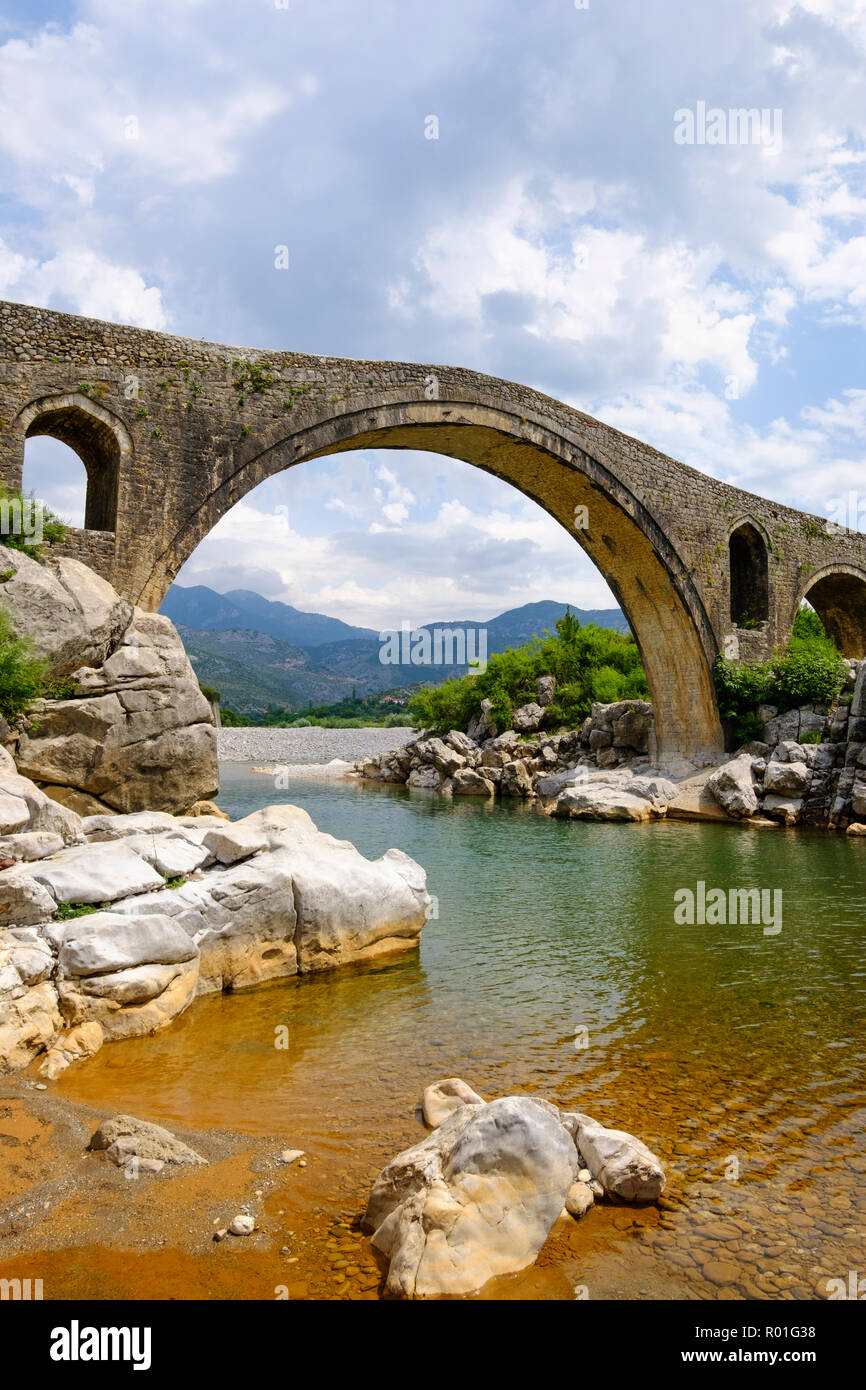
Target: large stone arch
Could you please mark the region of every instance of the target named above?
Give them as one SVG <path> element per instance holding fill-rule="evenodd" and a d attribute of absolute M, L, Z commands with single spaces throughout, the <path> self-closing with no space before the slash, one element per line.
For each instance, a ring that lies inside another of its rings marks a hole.
<path fill-rule="evenodd" d="M 827 632 L 846 657 L 862 660 L 866 655 L 866 569 L 842 563 L 829 563 L 811 575 L 799 594 L 791 619 L 792 624 L 797 610 L 804 599 L 808 600 L 821 619 Z"/>
<path fill-rule="evenodd" d="M 659 752 L 689 753 L 723 746 L 713 687 L 712 666 L 718 650 L 712 628 L 688 568 L 641 499 L 612 472 L 559 431 L 496 406 L 462 401 L 413 399 L 368 406 L 335 414 L 294 432 L 278 426 L 244 442 L 232 473 L 217 484 L 157 557 L 138 602 L 156 608 L 179 569 L 222 516 L 258 484 L 297 463 L 340 452 L 372 448 L 425 450 L 463 460 L 512 484 L 554 516 L 582 545 L 611 587 L 630 622 L 642 654 L 654 704 Z"/>

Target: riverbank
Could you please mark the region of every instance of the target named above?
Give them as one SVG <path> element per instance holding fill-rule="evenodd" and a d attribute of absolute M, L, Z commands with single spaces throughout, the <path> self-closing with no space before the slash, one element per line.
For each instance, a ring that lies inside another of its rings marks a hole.
<path fill-rule="evenodd" d="M 411 727 L 330 729 L 312 726 L 298 729 L 253 727 L 235 728 L 222 727 L 217 732 L 218 757 L 220 761 L 249 762 L 272 765 L 324 765 L 337 758 L 352 763 L 367 758 L 375 758 L 392 752 L 413 737 L 415 732 Z"/>

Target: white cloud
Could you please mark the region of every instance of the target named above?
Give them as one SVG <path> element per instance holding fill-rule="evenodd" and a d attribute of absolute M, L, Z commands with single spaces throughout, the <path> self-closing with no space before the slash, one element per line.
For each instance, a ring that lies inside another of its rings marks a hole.
<path fill-rule="evenodd" d="M 169 322 L 159 287 L 147 285 L 144 279 L 136 270 L 108 262 L 93 251 L 81 249 L 63 251 L 41 263 L 13 252 L 0 240 L 0 296 L 49 308 L 58 308 L 87 316 L 154 329 L 166 329 Z"/>

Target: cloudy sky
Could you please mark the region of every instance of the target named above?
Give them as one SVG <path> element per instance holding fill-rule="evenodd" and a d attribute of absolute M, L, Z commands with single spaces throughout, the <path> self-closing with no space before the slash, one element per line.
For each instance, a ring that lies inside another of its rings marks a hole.
<path fill-rule="evenodd" d="M 536 386 L 724 480 L 866 529 L 866 350 L 866 0 L 731 0 L 712 6 L 685 0 L 164 0 L 5 0 L 0 27 L 0 296 L 237 345 L 463 365 Z M 610 594 L 574 541 L 531 502 L 466 465 L 432 455 L 386 452 L 348 455 L 297 468 L 255 491 L 227 517 L 182 571 L 181 582 L 245 588 L 374 627 L 433 617 L 485 617 L 535 598 L 606 606 Z M 80 468 L 48 440 L 28 445 L 28 481 L 72 519 L 81 519 Z M 700 124 L 699 103 L 708 111 L 758 107 L 768 115 L 765 141 L 738 140 L 731 119 Z M 275 269 L 275 246 L 289 247 L 289 270 Z"/>

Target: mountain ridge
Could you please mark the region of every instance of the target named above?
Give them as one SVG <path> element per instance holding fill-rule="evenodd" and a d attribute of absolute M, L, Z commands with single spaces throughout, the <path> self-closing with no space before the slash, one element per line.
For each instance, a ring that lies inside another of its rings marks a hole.
<path fill-rule="evenodd" d="M 335 703 L 353 695 L 381 694 L 405 686 L 435 683 L 468 673 L 468 665 L 452 661 L 432 666 L 405 662 L 385 663 L 378 631 L 357 627 L 321 614 L 310 614 L 243 589 L 220 595 L 204 586 L 172 586 L 160 610 L 175 622 L 200 683 L 219 689 L 223 703 L 242 713 L 264 712 L 271 704 L 297 711 L 309 705 Z M 457 633 L 471 629 L 486 633 L 487 655 L 522 645 L 554 627 L 569 606 L 545 599 L 508 610 L 488 620 L 450 619 L 421 624 L 416 631 L 438 629 Z M 620 609 L 588 610 L 572 608 L 582 625 L 592 623 L 622 631 L 629 627 Z M 275 631 L 249 625 L 262 620 Z"/>

